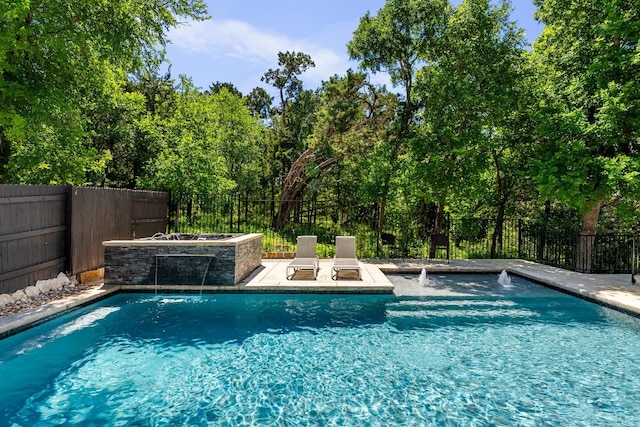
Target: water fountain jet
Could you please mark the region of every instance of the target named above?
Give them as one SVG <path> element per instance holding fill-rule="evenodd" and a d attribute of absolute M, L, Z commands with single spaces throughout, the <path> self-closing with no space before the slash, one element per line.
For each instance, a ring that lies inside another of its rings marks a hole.
<path fill-rule="evenodd" d="M 502 270 L 501 274 L 499 275 L 498 282 L 503 288 L 511 288 L 512 286 L 511 278 L 506 271 L 507 270 Z"/>
<path fill-rule="evenodd" d="M 430 285 L 428 276 L 427 276 L 425 268 L 422 268 L 420 278 L 419 276 L 419 281 L 420 285 L 425 286 L 425 287 Z"/>

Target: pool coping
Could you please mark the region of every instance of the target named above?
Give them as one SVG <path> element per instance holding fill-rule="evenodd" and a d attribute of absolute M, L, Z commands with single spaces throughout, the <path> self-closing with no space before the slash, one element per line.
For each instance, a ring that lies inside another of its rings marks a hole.
<path fill-rule="evenodd" d="M 61 315 L 74 310 L 91 304 L 106 298 L 119 292 L 119 288 L 105 285 L 99 286 L 103 281 L 97 281 L 89 284 L 91 288 L 79 293 L 51 301 L 47 303 L 16 314 L 0 318 L 0 340 L 36 326 Z"/>
<path fill-rule="evenodd" d="M 188 246 L 237 246 L 244 243 L 262 238 L 262 233 L 256 233 L 245 234 L 239 233 L 224 233 L 224 234 L 233 236 L 225 239 L 179 240 L 158 240 L 144 239 L 122 240 L 111 240 L 102 242 L 102 246 L 113 247 L 133 247 L 166 246 L 171 247 L 175 246 L 179 247 Z"/>
<path fill-rule="evenodd" d="M 263 260 L 261 267 L 237 285 L 221 286 L 189 286 L 178 289 L 173 286 L 146 286 L 106 285 L 100 281 L 95 283 L 95 287 L 74 295 L 52 301 L 46 304 L 0 319 L 0 340 L 45 322 L 55 317 L 106 298 L 117 293 L 149 292 L 226 293 L 284 293 L 379 294 L 393 294 L 393 286 L 385 274 L 402 273 L 418 273 L 424 268 L 429 273 L 460 273 L 499 274 L 503 269 L 509 273 L 636 317 L 640 317 L 640 286 L 631 284 L 631 276 L 616 274 L 583 274 L 522 260 L 453 260 L 448 263 L 442 261 L 406 260 L 361 260 L 362 280 L 347 276 L 340 280 L 331 280 L 329 276 L 331 260 L 321 259 L 320 271 L 316 280 L 302 272 L 292 280 L 286 280 L 286 267 L 291 260 Z"/>

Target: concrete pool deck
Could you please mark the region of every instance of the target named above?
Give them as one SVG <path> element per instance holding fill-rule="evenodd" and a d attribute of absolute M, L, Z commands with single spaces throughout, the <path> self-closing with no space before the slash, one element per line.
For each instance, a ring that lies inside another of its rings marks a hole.
<path fill-rule="evenodd" d="M 431 274 L 440 273 L 482 273 L 499 274 L 503 269 L 512 274 L 541 283 L 601 304 L 622 310 L 640 317 L 640 283 L 633 285 L 629 274 L 583 274 L 522 260 L 452 260 L 448 263 L 442 261 L 412 260 L 360 260 L 362 280 L 353 272 L 342 272 L 338 280 L 331 280 L 330 275 L 332 259 L 321 259 L 319 273 L 315 281 L 309 272 L 300 271 L 290 280 L 286 280 L 286 267 L 291 260 L 262 260 L 262 265 L 241 282 L 233 286 L 190 286 L 181 289 L 191 292 L 213 292 L 294 293 L 393 293 L 394 287 L 385 274 L 402 273 L 419 273 L 423 267 Z M 104 298 L 118 292 L 137 291 L 155 292 L 155 286 L 129 288 L 118 285 L 102 285 L 72 296 L 52 301 L 42 306 L 0 319 L 0 339 L 45 321 L 59 314 Z M 175 287 L 158 285 L 158 291 L 175 291 Z"/>

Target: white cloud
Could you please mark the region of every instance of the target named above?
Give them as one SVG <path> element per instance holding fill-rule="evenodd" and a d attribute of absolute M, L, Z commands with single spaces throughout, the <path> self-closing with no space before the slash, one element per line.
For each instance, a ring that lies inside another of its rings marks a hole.
<path fill-rule="evenodd" d="M 169 34 L 173 49 L 179 49 L 187 53 L 202 55 L 212 59 L 219 58 L 226 58 L 238 63 L 239 68 L 243 62 L 247 66 L 255 67 L 256 63 L 264 64 L 264 71 L 277 66 L 277 52 L 291 51 L 307 53 L 311 56 L 316 66 L 305 73 L 302 77 L 306 83 L 317 84 L 335 74 L 343 75 L 350 66 L 345 52 L 339 52 L 315 42 L 302 39 L 294 39 L 288 36 L 262 30 L 242 21 L 234 20 L 211 20 L 202 22 L 192 22 L 172 30 Z"/>
<path fill-rule="evenodd" d="M 311 56 L 316 66 L 304 73 L 303 78 L 307 78 L 316 82 L 325 81 L 335 74 L 344 75 L 349 67 L 349 65 L 345 55 L 340 56 L 331 49 L 321 48 L 314 51 L 303 51 Z"/>
<path fill-rule="evenodd" d="M 274 54 L 277 55 L 278 47 L 289 42 L 286 38 L 278 35 L 262 33 L 257 29 L 246 23 L 234 20 L 218 21 L 209 20 L 202 22 L 191 22 L 170 31 L 169 37 L 175 47 L 194 53 L 205 54 L 215 57 L 221 56 L 249 60 L 267 60 L 272 58 Z"/>

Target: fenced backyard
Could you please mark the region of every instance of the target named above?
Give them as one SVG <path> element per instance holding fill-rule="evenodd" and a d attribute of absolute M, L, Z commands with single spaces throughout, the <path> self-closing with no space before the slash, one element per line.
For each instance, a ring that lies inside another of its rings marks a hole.
<path fill-rule="evenodd" d="M 236 195 L 200 195 L 182 199 L 180 204 L 166 193 L 65 186 L 14 186 L 0 185 L 0 293 L 6 293 L 29 286 L 37 280 L 53 277 L 62 271 L 73 274 L 101 267 L 105 261 L 101 241 L 145 237 L 161 231 L 191 233 L 263 233 L 263 256 L 278 258 L 291 257 L 296 249 L 296 236 L 309 234 L 318 236 L 318 256 L 328 259 L 334 255 L 335 236 L 352 235 L 356 237 L 358 258 L 445 259 L 492 258 L 520 258 L 572 270 L 595 273 L 629 273 L 639 265 L 637 233 L 601 234 L 581 237 L 576 231 L 524 219 L 507 219 L 497 228 L 495 220 L 479 218 L 457 218 L 445 215 L 441 229 L 446 245 L 431 246 L 440 236 L 433 237 L 435 220 L 433 213 L 416 214 L 405 207 L 366 204 L 347 206 L 335 202 L 310 199 L 295 203 L 283 227 L 275 228 L 272 223 L 279 207 L 279 201 L 252 199 Z"/>
<path fill-rule="evenodd" d="M 9 293 L 33 284 L 38 280 L 52 278 L 61 272 L 76 274 L 96 269 L 104 264 L 103 240 L 120 239 L 149 236 L 166 229 L 168 198 L 168 193 L 69 186 L 34 186 L 0 185 L 0 293 Z"/>
<path fill-rule="evenodd" d="M 286 257 L 295 252 L 296 236 L 310 234 L 318 236 L 318 255 L 325 258 L 334 256 L 335 235 L 355 235 L 357 242 L 357 253 L 360 258 L 398 258 L 413 259 L 446 258 L 447 253 L 444 246 L 438 245 L 434 253 L 432 246 L 435 220 L 433 215 L 408 215 L 405 210 L 386 209 L 381 220 L 381 206 L 374 204 L 343 206 L 335 202 L 310 199 L 295 203 L 287 222 L 282 229 L 274 229 L 271 223 L 280 205 L 278 200 L 260 200 L 234 195 L 200 195 L 185 199 L 178 207 L 176 199 L 172 199 L 167 232 L 210 233 L 263 233 L 263 251 L 267 257 Z M 566 269 L 597 273 L 631 273 L 633 258 L 637 267 L 639 259 L 637 251 L 633 252 L 635 233 L 587 235 L 580 236 L 576 231 L 549 229 L 543 224 L 523 219 L 507 218 L 498 229 L 495 220 L 480 218 L 454 218 L 446 214 L 441 232 L 448 239 L 448 254 L 450 259 L 497 258 L 516 258 L 530 260 Z M 582 246 L 590 247 L 588 259 L 583 259 L 585 252 L 578 249 Z"/>

